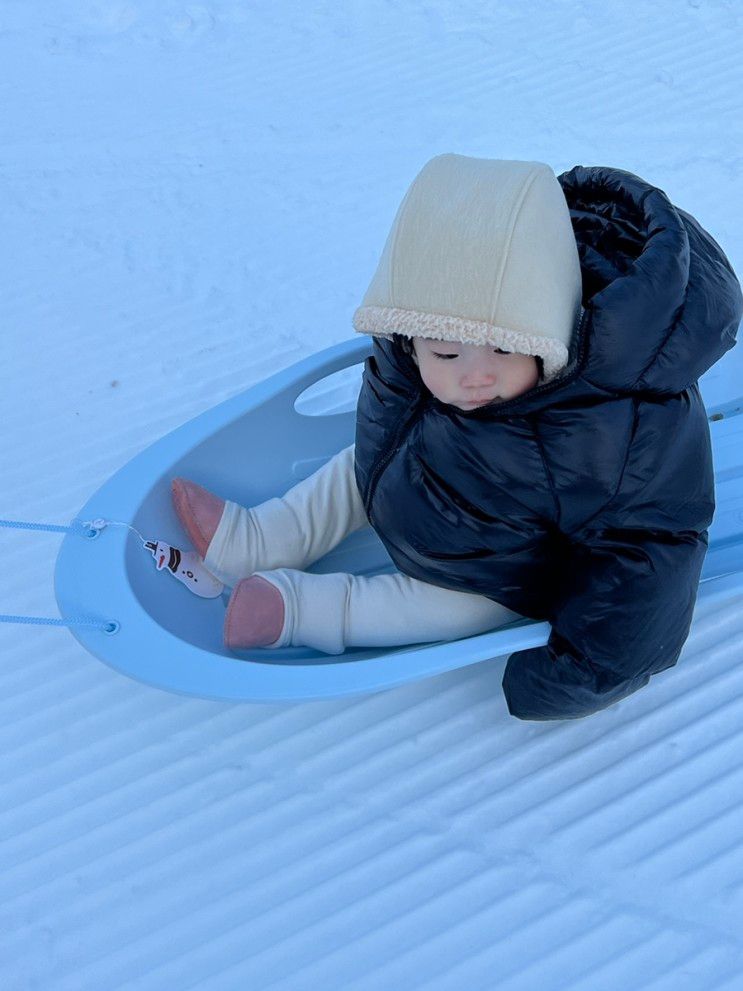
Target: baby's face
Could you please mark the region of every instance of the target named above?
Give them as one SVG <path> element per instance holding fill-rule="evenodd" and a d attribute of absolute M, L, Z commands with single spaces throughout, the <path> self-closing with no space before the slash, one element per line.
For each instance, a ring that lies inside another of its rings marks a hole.
<path fill-rule="evenodd" d="M 413 337 L 413 356 L 424 384 L 438 400 L 465 410 L 470 410 L 491 401 L 503 401 L 517 397 L 537 385 L 539 370 L 534 356 L 506 352 L 491 345 L 476 345 Z"/>

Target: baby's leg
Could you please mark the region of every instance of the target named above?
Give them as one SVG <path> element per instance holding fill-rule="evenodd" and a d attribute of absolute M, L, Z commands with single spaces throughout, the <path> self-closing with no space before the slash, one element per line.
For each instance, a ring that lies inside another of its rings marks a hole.
<path fill-rule="evenodd" d="M 272 498 L 254 507 L 246 508 L 228 501 L 205 556 L 205 566 L 226 584 L 231 586 L 261 569 L 267 570 L 284 567 L 302 569 L 315 562 L 344 539 L 350 533 L 369 524 L 355 479 L 354 468 L 355 445 L 352 444 L 335 455 L 318 470 L 291 488 L 284 496 Z"/>
<path fill-rule="evenodd" d="M 284 624 L 278 639 L 269 645 L 268 649 L 290 646 L 306 646 L 330 654 L 342 653 L 346 647 L 392 646 L 455 639 L 478 634 L 521 618 L 519 614 L 488 598 L 478 594 L 446 589 L 397 573 L 368 577 L 339 573 L 315 575 L 285 567 L 257 573 L 279 588 L 284 601 Z"/>

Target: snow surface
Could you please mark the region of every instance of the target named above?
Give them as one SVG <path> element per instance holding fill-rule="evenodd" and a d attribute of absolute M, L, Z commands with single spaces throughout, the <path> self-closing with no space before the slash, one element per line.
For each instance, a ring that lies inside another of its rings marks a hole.
<path fill-rule="evenodd" d="M 63 629 L 0 625 L 0 986 L 6 991 L 249 989 L 583 991 L 732 991 L 743 983 L 743 593 L 700 608 L 680 662 L 633 697 L 592 718 L 556 723 L 524 723 L 509 716 L 499 688 L 505 657 L 361 700 L 283 706 L 217 703 L 174 696 L 130 681 L 89 656 Z M 346 3 L 4 0 L 0 7 L 0 284 L 5 342 L 0 367 L 0 517 L 67 524 L 104 481 L 138 452 L 185 421 L 316 350 L 346 339 L 402 194 L 425 161 L 441 152 L 549 161 L 557 173 L 578 164 L 615 166 L 639 173 L 700 219 L 742 273 L 743 5 L 738 0 L 519 2 L 360 0 Z M 0 613 L 57 616 L 52 580 L 58 535 L 1 530 Z M 707 405 L 739 396 L 743 352 L 737 347 L 701 381 Z"/>

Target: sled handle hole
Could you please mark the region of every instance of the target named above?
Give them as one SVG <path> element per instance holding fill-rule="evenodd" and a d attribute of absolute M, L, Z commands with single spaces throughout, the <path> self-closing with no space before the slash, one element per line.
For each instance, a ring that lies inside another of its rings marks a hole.
<path fill-rule="evenodd" d="M 355 412 L 362 383 L 364 364 L 363 360 L 335 371 L 318 379 L 302 391 L 294 400 L 294 408 L 297 413 L 304 416 L 325 416 L 343 413 Z"/>

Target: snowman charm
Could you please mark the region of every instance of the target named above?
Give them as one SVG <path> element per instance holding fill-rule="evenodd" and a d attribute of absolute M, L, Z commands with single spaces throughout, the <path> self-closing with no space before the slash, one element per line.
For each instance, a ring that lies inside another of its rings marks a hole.
<path fill-rule="evenodd" d="M 174 577 L 185 585 L 193 593 L 204 598 L 215 598 L 222 594 L 225 585 L 205 568 L 202 558 L 194 551 L 183 551 L 164 542 L 159 541 L 146 541 L 144 545 L 151 553 L 155 560 L 157 570 L 160 571 L 166 568 Z"/>

